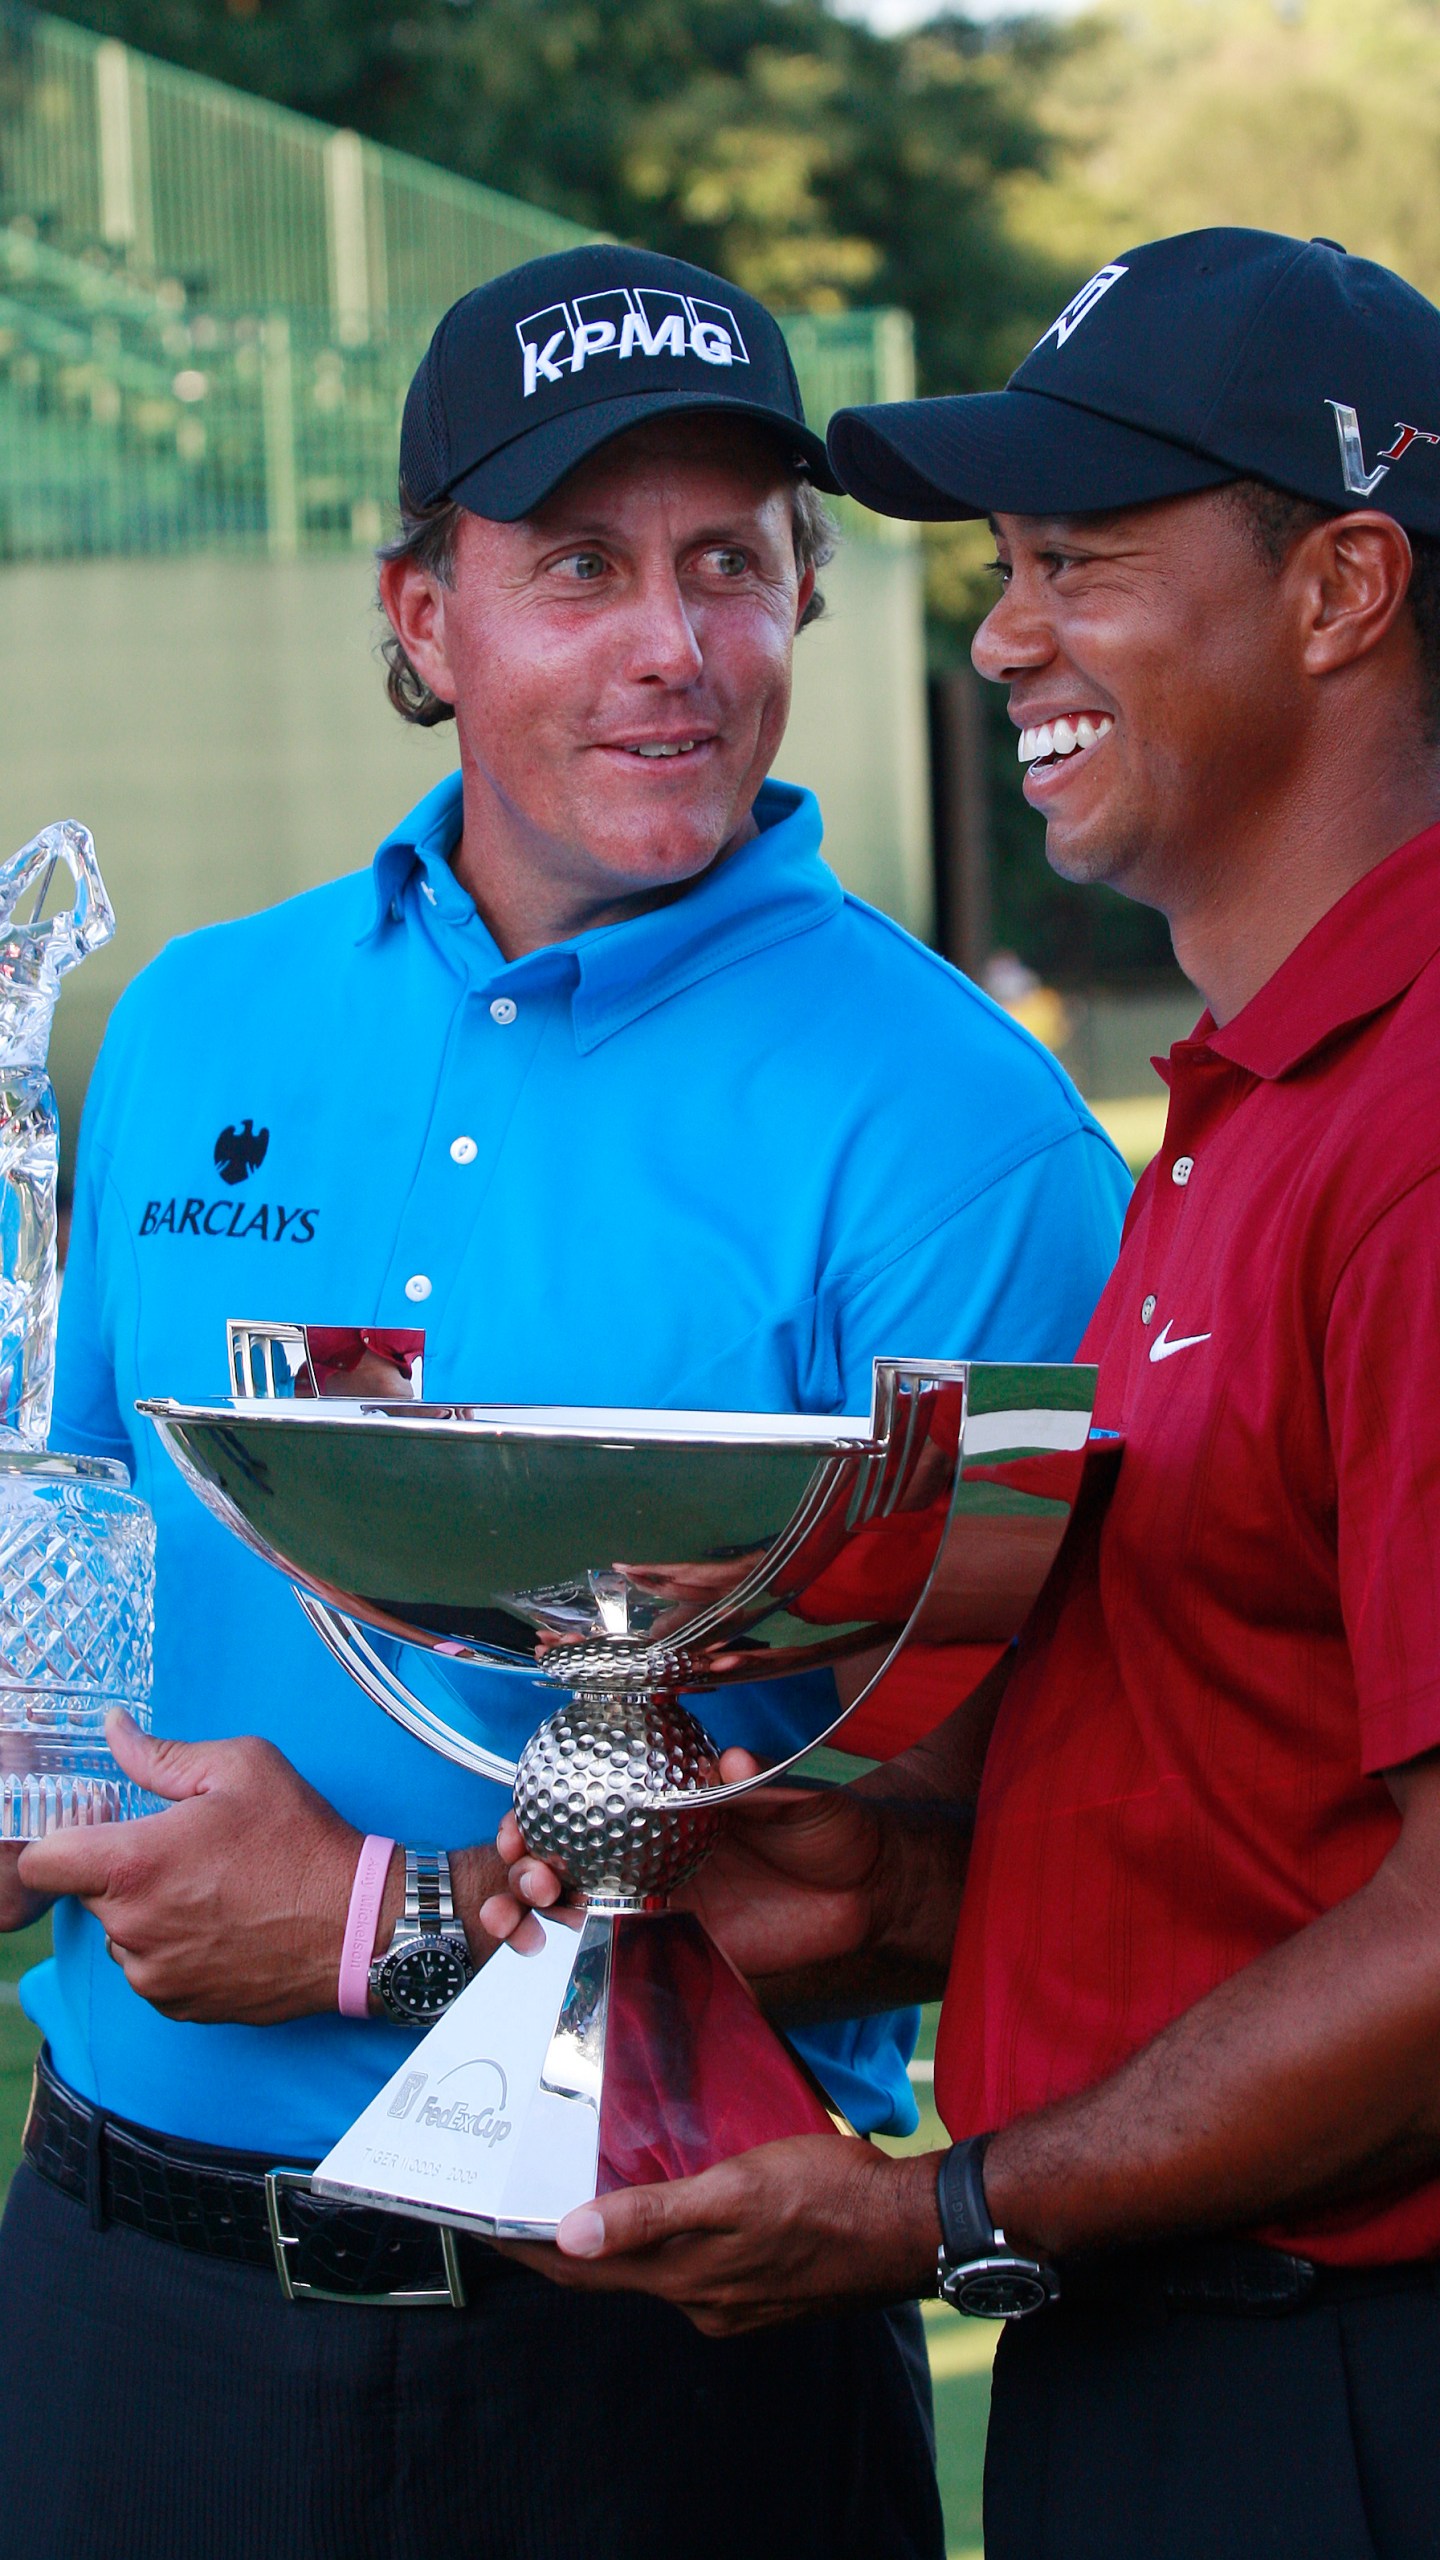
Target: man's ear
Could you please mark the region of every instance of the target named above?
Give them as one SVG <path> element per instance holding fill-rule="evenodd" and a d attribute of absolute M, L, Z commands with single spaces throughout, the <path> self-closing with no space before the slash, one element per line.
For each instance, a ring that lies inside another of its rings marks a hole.
<path fill-rule="evenodd" d="M 805 569 L 798 582 L 796 612 L 796 626 L 797 634 L 815 594 L 818 573 L 813 563 Z"/>
<path fill-rule="evenodd" d="M 1294 548 L 1284 574 L 1297 581 L 1303 621 L 1303 664 L 1307 674 L 1322 675 L 1340 670 L 1370 654 L 1387 639 L 1402 614 L 1412 577 L 1412 550 L 1404 528 L 1392 517 L 1377 510 L 1364 510 L 1327 520 L 1313 527 Z"/>
<path fill-rule="evenodd" d="M 437 700 L 453 705 L 458 691 L 445 646 L 445 607 L 448 591 L 435 574 L 413 559 L 404 557 L 383 561 L 379 572 L 378 585 L 381 604 L 412 667 Z"/>

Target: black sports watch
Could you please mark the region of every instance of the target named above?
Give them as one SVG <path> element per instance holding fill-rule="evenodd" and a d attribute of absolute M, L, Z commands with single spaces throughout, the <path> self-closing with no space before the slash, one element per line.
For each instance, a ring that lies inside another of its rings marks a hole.
<path fill-rule="evenodd" d="M 1060 2298 L 1060 2281 L 1052 2264 L 1011 2248 L 991 2218 L 983 2184 L 983 2163 L 992 2135 L 974 2136 L 955 2145 L 941 2161 L 937 2193 L 942 2233 L 937 2272 L 937 2292 L 959 2313 L 982 2318 L 1010 2320 L 1027 2316 Z"/>
<path fill-rule="evenodd" d="M 444 1851 L 405 1849 L 405 1906 L 388 1950 L 370 1965 L 368 1987 L 386 2017 L 401 2025 L 425 2028 L 436 2022 L 471 1981 L 475 1972 L 464 1930 L 455 1918 L 448 1859 Z"/>

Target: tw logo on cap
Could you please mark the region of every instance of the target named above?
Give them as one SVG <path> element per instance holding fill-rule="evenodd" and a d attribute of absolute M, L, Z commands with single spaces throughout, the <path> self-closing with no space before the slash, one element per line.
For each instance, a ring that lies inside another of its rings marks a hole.
<path fill-rule="evenodd" d="M 1130 271 L 1124 264 L 1109 264 L 1090 278 L 1036 343 L 1033 354 L 1050 339 L 1055 338 L 1057 348 L 1061 348 L 1103 296 Z"/>
<path fill-rule="evenodd" d="M 1395 440 L 1390 447 L 1381 449 L 1375 466 L 1367 470 L 1357 414 L 1353 406 L 1328 398 L 1326 404 L 1334 414 L 1339 445 L 1342 477 L 1347 493 L 1362 498 L 1370 497 L 1391 468 L 1415 443 L 1440 448 L 1440 433 L 1425 430 L 1397 420 Z"/>
<path fill-rule="evenodd" d="M 736 316 L 725 306 L 668 290 L 643 287 L 609 289 L 550 306 L 516 323 L 523 361 L 523 396 L 528 399 L 545 383 L 559 383 L 582 372 L 589 362 L 608 356 L 622 362 L 636 355 L 694 357 L 712 365 L 748 364 L 749 358 Z"/>

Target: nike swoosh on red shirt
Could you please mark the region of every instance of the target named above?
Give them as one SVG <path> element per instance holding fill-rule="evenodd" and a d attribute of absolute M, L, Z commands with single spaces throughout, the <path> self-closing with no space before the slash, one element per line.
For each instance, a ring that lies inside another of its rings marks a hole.
<path fill-rule="evenodd" d="M 1184 1350 L 1210 1340 L 1213 1335 L 1209 1332 L 1170 1340 L 1170 1320 L 1167 1320 L 1160 1334 L 1151 1343 L 1148 1356 L 1152 1363 L 1167 1359 Z"/>

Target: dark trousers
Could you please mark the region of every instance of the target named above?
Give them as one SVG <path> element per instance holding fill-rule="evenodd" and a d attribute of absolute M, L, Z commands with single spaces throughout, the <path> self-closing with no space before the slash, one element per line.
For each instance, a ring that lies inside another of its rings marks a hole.
<path fill-rule="evenodd" d="M 464 2311 L 287 2304 L 268 2273 L 217 2263 L 125 2229 L 92 2230 L 84 2210 L 24 2167 L 16 2175 L 0 2236 L 0 2550 L 7 2560 L 773 2560 L 942 2560 L 944 2541 L 934 2471 L 918 2314 L 862 2313 L 723 2342 L 704 2339 L 677 2313 L 636 2296 L 571 2296 L 474 2244 L 461 2244 L 470 2306 Z"/>
<path fill-rule="evenodd" d="M 1364 2293 L 1270 2318 L 1192 2310 L 1123 2311 L 1059 2307 L 1018 2323 L 1001 2337 L 996 2360 L 985 2481 L 985 2560 L 1440 2560 L 1440 2299 L 1432 2288 Z"/>

